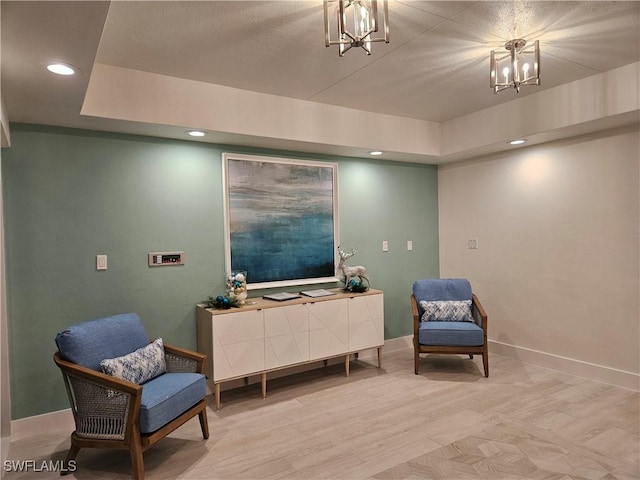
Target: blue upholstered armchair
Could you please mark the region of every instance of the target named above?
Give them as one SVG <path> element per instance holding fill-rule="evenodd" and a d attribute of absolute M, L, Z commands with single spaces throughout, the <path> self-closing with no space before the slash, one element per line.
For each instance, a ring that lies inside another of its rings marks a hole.
<path fill-rule="evenodd" d="M 71 436 L 71 446 L 65 461 L 66 468 L 83 447 L 129 449 L 134 479 L 144 478 L 143 451 L 195 416 L 199 416 L 202 433 L 205 439 L 209 437 L 206 410 L 206 382 L 202 372 L 205 355 L 164 344 L 161 338 L 151 342 L 137 314 L 128 313 L 75 324 L 56 335 L 58 350 L 54 355 L 54 361 L 62 372 L 76 426 Z"/>
<path fill-rule="evenodd" d="M 414 332 L 414 363 L 415 375 L 419 374 L 420 354 L 433 353 L 468 354 L 471 359 L 474 354 L 482 354 L 485 378 L 489 376 L 487 336 L 487 316 L 480 302 L 472 290 L 469 281 L 465 279 L 422 279 L 414 282 L 411 298 Z"/>

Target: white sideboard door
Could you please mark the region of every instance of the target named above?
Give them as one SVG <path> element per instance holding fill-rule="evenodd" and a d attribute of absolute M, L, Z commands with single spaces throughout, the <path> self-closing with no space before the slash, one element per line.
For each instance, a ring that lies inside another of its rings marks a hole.
<path fill-rule="evenodd" d="M 264 352 L 264 327 L 262 311 L 257 310 L 253 311 L 237 312 L 231 314 L 218 315 L 212 323 L 213 349 L 213 364 L 214 382 L 229 378 L 237 377 L 264 370 L 265 357 Z"/>
<path fill-rule="evenodd" d="M 265 333 L 265 366 L 267 370 L 309 361 L 309 321 L 307 305 L 303 304 L 263 309 Z"/>
<path fill-rule="evenodd" d="M 310 342 L 310 360 L 330 357 L 335 355 L 339 355 L 349 351 L 348 347 L 349 341 L 348 314 L 349 316 L 348 305 L 349 299 L 345 298 L 335 300 L 309 303 L 309 324 L 310 332 L 309 336 Z"/>
<path fill-rule="evenodd" d="M 380 346 L 384 344 L 384 314 L 383 295 L 373 295 L 369 296 L 356 297 L 349 299 L 349 351 L 357 351 Z"/>

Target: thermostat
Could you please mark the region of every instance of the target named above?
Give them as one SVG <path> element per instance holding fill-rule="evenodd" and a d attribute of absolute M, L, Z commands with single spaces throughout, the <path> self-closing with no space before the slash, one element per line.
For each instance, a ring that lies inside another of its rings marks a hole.
<path fill-rule="evenodd" d="M 151 268 L 151 266 L 171 266 L 184 265 L 184 252 L 155 252 L 148 254 L 148 264 Z"/>

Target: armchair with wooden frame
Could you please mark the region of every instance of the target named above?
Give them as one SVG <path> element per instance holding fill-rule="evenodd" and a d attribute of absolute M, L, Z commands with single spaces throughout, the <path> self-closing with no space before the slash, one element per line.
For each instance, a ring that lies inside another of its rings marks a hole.
<path fill-rule="evenodd" d="M 487 315 L 477 296 L 473 293 L 469 281 L 465 279 L 457 278 L 455 279 L 422 279 L 414 282 L 411 298 L 413 321 L 414 371 L 418 376 L 420 365 L 420 354 L 438 353 L 443 354 L 468 354 L 472 360 L 474 354 L 482 355 L 485 378 L 489 376 L 487 333 Z"/>
<path fill-rule="evenodd" d="M 81 448 L 112 448 L 129 450 L 132 464 L 132 477 L 137 480 L 144 478 L 143 451 L 194 417 L 198 415 L 204 440 L 209 436 L 206 408 L 206 385 L 203 370 L 205 355 L 165 344 L 159 339 L 151 342 L 137 314 L 129 313 L 83 322 L 67 328 L 56 336 L 57 351 L 54 355 L 54 362 L 61 369 L 75 422 L 75 430 L 71 435 L 71 447 L 65 460 L 63 474 L 75 469 L 74 461 Z M 123 378 L 130 378 L 130 372 L 139 375 L 144 368 L 150 368 L 154 377 L 138 384 Z M 105 359 L 111 367 L 118 371 L 112 375 L 103 373 Z M 123 377 L 112 376 L 127 370 Z"/>

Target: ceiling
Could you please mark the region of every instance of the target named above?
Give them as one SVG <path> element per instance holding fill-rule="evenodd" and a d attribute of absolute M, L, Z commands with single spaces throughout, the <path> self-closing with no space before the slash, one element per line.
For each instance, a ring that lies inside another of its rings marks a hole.
<path fill-rule="evenodd" d="M 389 0 L 390 44 L 373 43 L 373 55 L 367 56 L 362 49 L 353 49 L 340 58 L 335 47 L 324 47 L 322 0 L 238 1 L 87 1 L 73 2 L 1 1 L 1 35 L 2 97 L 9 121 L 53 125 L 184 139 L 184 128 L 146 122 L 124 121 L 80 114 L 95 63 L 300 100 L 401 117 L 440 123 L 541 91 L 640 61 L 640 2 L 584 1 L 441 1 Z M 494 94 L 489 87 L 489 58 L 491 50 L 503 49 L 504 43 L 514 37 L 540 41 L 542 85 Z M 277 140 L 218 132 L 201 141 L 279 148 Z M 55 77 L 44 70 L 41 63 L 50 60 L 66 61 L 80 68 L 84 74 L 73 78 Z M 301 151 L 323 151 L 323 145 L 299 145 Z"/>

